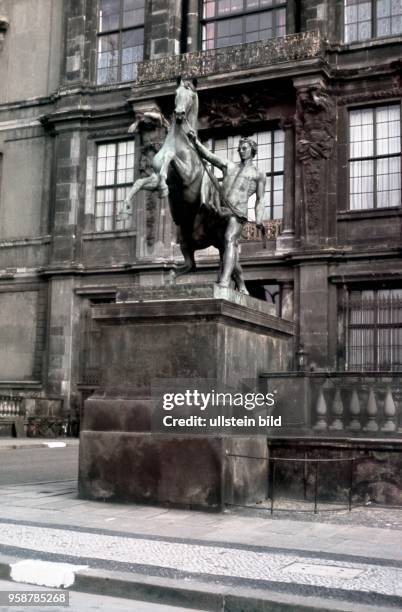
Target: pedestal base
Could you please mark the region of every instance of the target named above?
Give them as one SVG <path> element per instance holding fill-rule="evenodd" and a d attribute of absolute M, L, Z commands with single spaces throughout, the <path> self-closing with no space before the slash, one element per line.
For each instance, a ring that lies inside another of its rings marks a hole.
<path fill-rule="evenodd" d="M 105 499 L 219 510 L 226 504 L 242 504 L 262 501 L 266 497 L 268 476 L 267 445 L 265 436 L 219 435 L 164 433 L 152 431 L 154 411 L 161 409 L 152 401 L 151 388 L 154 380 L 189 379 L 197 386 L 197 380 L 210 379 L 240 391 L 242 379 L 257 379 L 261 371 L 286 369 L 291 352 L 293 325 L 274 316 L 268 304 L 229 290 L 223 291 L 212 286 L 160 289 L 121 290 L 118 295 L 123 302 L 95 308 L 93 315 L 101 328 L 102 388 L 85 403 L 80 446 L 79 490 L 82 497 L 93 499 Z"/>

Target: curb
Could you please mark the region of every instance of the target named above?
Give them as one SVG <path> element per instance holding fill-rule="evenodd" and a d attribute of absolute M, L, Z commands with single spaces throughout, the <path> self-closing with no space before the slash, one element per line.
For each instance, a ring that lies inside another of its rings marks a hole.
<path fill-rule="evenodd" d="M 50 448 L 49 444 L 59 443 L 63 443 L 65 446 L 59 448 L 74 447 L 79 447 L 79 439 L 71 439 L 67 442 L 66 439 L 61 438 L 61 439 L 48 440 L 41 442 L 36 442 L 31 444 L 22 442 L 17 444 L 12 442 L 4 444 L 4 445 L 0 443 L 0 452 L 4 450 L 23 450 L 37 448 Z"/>
<path fill-rule="evenodd" d="M 311 595 L 265 590 L 245 587 L 227 586 L 217 583 L 207 583 L 191 579 L 182 580 L 131 573 L 96 569 L 87 569 L 76 572 L 74 584 L 67 590 L 79 592 L 173 606 L 179 610 L 183 608 L 202 610 L 213 612 L 348 612 L 353 610 L 357 612 L 378 612 L 380 605 L 382 610 L 402 609 L 402 597 L 365 593 L 371 603 L 359 601 L 359 592 L 345 593 L 345 598 L 335 598 L 330 593 L 327 598 L 324 593 Z M 11 566 L 22 558 L 0 555 L 0 580 L 10 580 Z M 350 599 L 346 597 L 350 593 L 354 596 Z M 19 582 L 15 582 L 16 588 Z"/>

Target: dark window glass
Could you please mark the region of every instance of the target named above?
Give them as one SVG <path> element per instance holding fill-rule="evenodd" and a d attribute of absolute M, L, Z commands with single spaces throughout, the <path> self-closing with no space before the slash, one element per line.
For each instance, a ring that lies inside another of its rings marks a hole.
<path fill-rule="evenodd" d="M 378 370 L 393 371 L 402 369 L 402 289 L 383 289 L 379 290 L 350 291 L 348 301 L 348 325 L 347 364 L 349 370 Z"/>
<path fill-rule="evenodd" d="M 282 0 L 204 0 L 202 15 L 202 49 L 209 49 L 218 48 L 260 40 L 265 40 L 275 37 L 286 35 L 286 2 Z"/>
<path fill-rule="evenodd" d="M 97 84 L 108 84 L 123 81 L 134 81 L 137 76 L 137 63 L 143 60 L 144 38 L 144 22 L 145 0 L 100 0 L 99 5 L 98 28 L 97 75 Z"/>

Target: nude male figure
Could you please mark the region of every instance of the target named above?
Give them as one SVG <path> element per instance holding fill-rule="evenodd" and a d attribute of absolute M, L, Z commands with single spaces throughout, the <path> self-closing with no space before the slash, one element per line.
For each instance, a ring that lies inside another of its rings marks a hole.
<path fill-rule="evenodd" d="M 219 157 L 207 149 L 199 140 L 195 132 L 190 129 L 188 136 L 198 151 L 201 157 L 222 171 L 223 177 L 221 188 L 220 207 L 217 211 L 225 220 L 223 267 L 221 276 L 218 284 L 222 287 L 229 287 L 233 275 L 240 291 L 247 294 L 239 261 L 239 242 L 244 224 L 247 222 L 248 202 L 250 197 L 256 193 L 255 211 L 256 224 L 259 229 L 263 229 L 262 218 L 263 220 L 264 204 L 263 200 L 266 179 L 265 173 L 259 170 L 252 161 L 257 152 L 257 143 L 249 138 L 242 138 L 239 142 L 238 151 L 241 161 L 237 163 Z M 211 197 L 208 201 L 203 201 L 204 205 L 211 206 Z"/>

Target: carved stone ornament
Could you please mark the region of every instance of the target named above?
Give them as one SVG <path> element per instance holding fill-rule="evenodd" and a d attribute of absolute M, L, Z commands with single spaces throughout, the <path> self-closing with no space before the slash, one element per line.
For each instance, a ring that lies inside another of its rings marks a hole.
<path fill-rule="evenodd" d="M 156 233 L 157 218 L 160 211 L 160 201 L 155 192 L 149 191 L 145 193 L 146 219 L 146 242 L 148 247 L 151 248 L 155 245 Z M 152 143 L 142 147 L 139 165 L 139 170 L 141 178 L 148 176 L 153 173 L 152 162 L 154 156 L 161 146 L 153 143 Z"/>
<path fill-rule="evenodd" d="M 155 108 L 150 108 L 149 110 L 136 112 L 136 119 L 134 123 L 130 126 L 128 132 L 133 133 L 158 129 L 159 128 L 163 128 L 167 129 L 171 126 L 159 109 Z"/>
<path fill-rule="evenodd" d="M 297 154 L 302 166 L 303 186 L 303 196 L 305 205 L 306 229 L 312 233 L 318 230 L 321 218 L 321 195 L 325 178 L 325 160 L 329 159 L 332 153 L 335 139 L 336 123 L 336 109 L 334 101 L 328 93 L 319 86 L 315 85 L 310 87 L 305 87 L 298 90 L 296 109 Z"/>
<path fill-rule="evenodd" d="M 265 92 L 254 92 L 251 94 L 246 94 L 227 96 L 217 96 L 212 99 L 203 101 L 199 119 L 199 124 L 200 128 L 214 128 L 228 126 L 236 128 L 254 122 L 263 121 L 268 118 L 269 109 L 275 99 L 273 96 Z"/>

